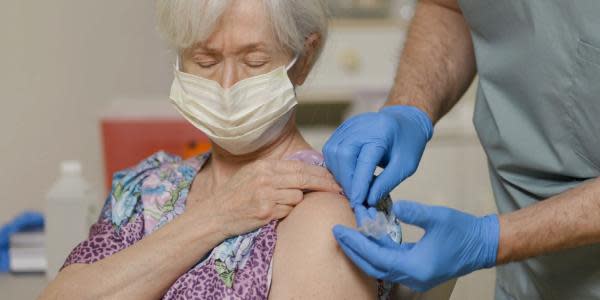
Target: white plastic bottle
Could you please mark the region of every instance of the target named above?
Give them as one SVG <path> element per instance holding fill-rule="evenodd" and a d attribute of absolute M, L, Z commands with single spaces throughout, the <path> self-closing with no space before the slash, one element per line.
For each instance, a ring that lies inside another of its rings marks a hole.
<path fill-rule="evenodd" d="M 88 229 L 88 214 L 89 208 L 95 199 L 90 184 L 82 177 L 82 167 L 80 162 L 76 161 L 63 161 L 60 167 L 60 176 L 51 188 L 47 195 L 45 215 L 46 249 L 46 255 L 48 268 L 46 274 L 48 279 L 52 280 L 56 275 L 68 255 L 78 243 L 82 241 L 87 237 Z"/>

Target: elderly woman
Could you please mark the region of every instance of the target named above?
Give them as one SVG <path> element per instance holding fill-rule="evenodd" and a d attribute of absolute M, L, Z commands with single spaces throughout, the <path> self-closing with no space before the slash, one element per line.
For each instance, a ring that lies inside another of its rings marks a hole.
<path fill-rule="evenodd" d="M 161 30 L 178 51 L 171 101 L 180 113 L 209 137 L 213 144 L 213 152 L 185 161 L 164 153 L 158 153 L 134 167 L 115 174 L 112 191 L 96 224 L 91 228 L 89 238 L 74 249 L 57 277 L 47 288 L 41 298 L 78 299 L 120 298 L 125 299 L 222 299 L 310 298 L 315 299 L 373 299 L 384 289 L 355 268 L 339 249 L 331 233 L 334 223 L 355 226 L 352 211 L 333 178 L 322 166 L 322 157 L 311 149 L 295 127 L 294 108 L 296 104 L 294 87 L 303 83 L 319 55 L 327 33 L 326 0 L 159 0 L 157 7 Z"/>

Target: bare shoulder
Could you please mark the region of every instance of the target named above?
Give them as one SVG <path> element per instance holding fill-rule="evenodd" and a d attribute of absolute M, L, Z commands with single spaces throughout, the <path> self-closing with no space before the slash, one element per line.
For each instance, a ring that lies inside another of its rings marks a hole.
<path fill-rule="evenodd" d="M 351 263 L 338 246 L 332 234 L 332 229 L 336 224 L 340 224 L 351 227 L 356 227 L 353 213 L 346 198 L 340 195 L 329 193 L 314 192 L 306 195 L 304 201 L 296 207 L 288 217 L 281 222 L 277 230 L 278 235 L 273 262 L 273 277 L 270 299 L 289 298 L 335 299 L 372 299 L 376 294 L 376 282 L 369 278 Z"/>
<path fill-rule="evenodd" d="M 338 224 L 355 227 L 355 219 L 348 200 L 343 195 L 325 192 L 314 192 L 305 195 L 304 199 L 292 212 L 282 223 L 285 228 L 285 223 L 303 223 L 304 226 L 319 227 L 315 229 L 323 229 L 323 226 L 332 226 Z"/>

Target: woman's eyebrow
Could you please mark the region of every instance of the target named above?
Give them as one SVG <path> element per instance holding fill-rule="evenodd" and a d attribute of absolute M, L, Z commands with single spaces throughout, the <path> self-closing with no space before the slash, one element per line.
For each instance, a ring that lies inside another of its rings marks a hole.
<path fill-rule="evenodd" d="M 205 45 L 202 45 L 195 47 L 191 52 L 192 55 L 202 54 L 215 55 L 220 53 L 219 49 L 210 47 Z"/>
<path fill-rule="evenodd" d="M 261 42 L 257 42 L 259 43 L 251 43 L 243 46 L 238 50 L 235 52 L 240 53 L 245 53 L 257 51 L 267 51 L 268 47 L 266 47 L 266 44 Z"/>

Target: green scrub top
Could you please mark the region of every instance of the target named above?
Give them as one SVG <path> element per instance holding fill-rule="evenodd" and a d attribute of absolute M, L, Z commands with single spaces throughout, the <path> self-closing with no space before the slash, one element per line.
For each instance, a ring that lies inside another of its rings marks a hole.
<path fill-rule="evenodd" d="M 480 139 L 488 157 L 492 185 L 499 211 L 505 213 L 526 207 L 575 187 L 586 181 L 600 176 L 600 0 L 460 0 L 460 5 L 472 33 L 479 77 L 479 85 L 474 121 Z M 594 245 L 497 267 L 496 299 L 600 299 L 600 245 Z"/>

